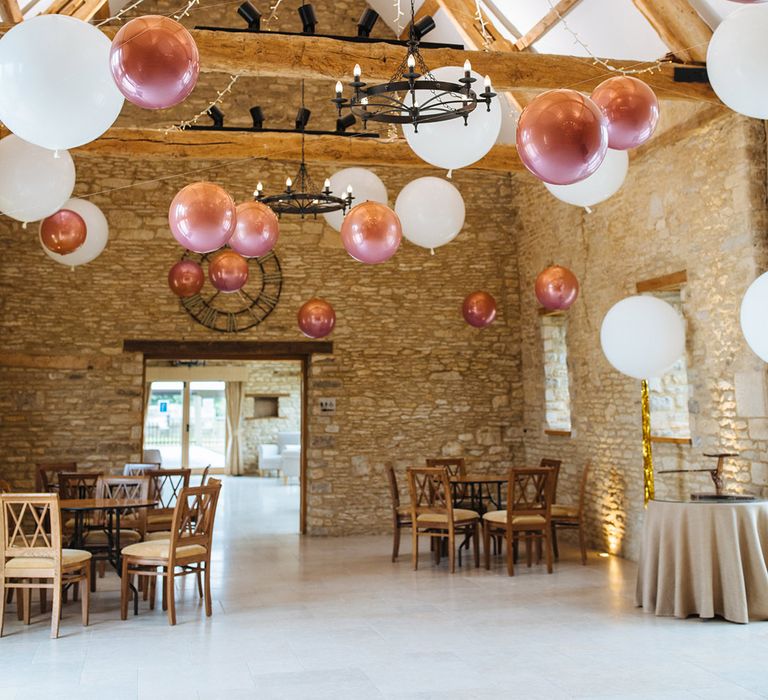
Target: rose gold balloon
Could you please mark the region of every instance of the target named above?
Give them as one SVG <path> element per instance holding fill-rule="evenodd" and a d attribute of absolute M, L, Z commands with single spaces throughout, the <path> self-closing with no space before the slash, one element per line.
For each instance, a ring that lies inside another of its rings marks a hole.
<path fill-rule="evenodd" d="M 312 298 L 301 306 L 298 312 L 298 325 L 303 334 L 311 338 L 317 339 L 325 337 L 331 333 L 335 326 L 336 317 L 334 309 L 329 303 L 322 299 L 316 298 Z"/>
<path fill-rule="evenodd" d="M 141 107 L 149 109 L 161 109 L 171 107 L 183 101 L 195 87 L 200 69 L 198 49 L 192 36 L 182 25 L 170 18 L 156 15 L 147 15 L 129 21 L 115 35 L 110 52 L 110 68 L 117 87 L 127 100 Z"/>
<path fill-rule="evenodd" d="M 211 252 L 225 245 L 233 234 L 236 224 L 236 206 L 229 194 L 222 188 L 210 182 L 196 182 L 181 189 L 174 198 L 169 208 L 169 224 L 173 235 L 182 246 L 194 252 L 203 253 Z"/>
<path fill-rule="evenodd" d="M 198 293 L 202 289 L 204 282 L 204 274 L 201 266 L 193 260 L 181 260 L 172 266 L 168 275 L 168 283 L 170 288 L 173 293 L 182 298 L 190 297 Z"/>
<path fill-rule="evenodd" d="M 225 250 L 217 255 L 210 263 L 208 272 L 210 280 L 214 287 L 220 291 L 229 293 L 237 291 L 247 283 L 249 276 L 248 262 L 244 257 L 231 250 Z"/>
<path fill-rule="evenodd" d="M 636 147 L 646 142 L 654 132 L 659 120 L 659 103 L 652 89 L 644 82 L 631 76 L 616 76 L 602 82 L 593 92 L 591 97 L 601 110 L 607 121 L 609 147 L 618 151 Z"/>
<path fill-rule="evenodd" d="M 575 275 L 569 269 L 555 265 L 547 268 L 538 275 L 535 284 L 535 295 L 543 307 L 550 310 L 567 310 L 576 300 L 579 293 L 579 284 Z"/>
<path fill-rule="evenodd" d="M 558 89 L 546 92 L 538 96 L 526 106 L 519 119 L 516 138 L 518 152 L 523 163 L 536 177 L 550 184 L 561 185 L 573 184 L 585 179 L 595 172 L 604 160 L 608 146 L 607 124 L 600 110 L 592 100 L 571 89 Z"/>
<path fill-rule="evenodd" d="M 264 255 L 272 249 L 278 240 L 279 232 L 278 218 L 272 209 L 259 201 L 251 201 L 237 205 L 237 221 L 235 231 L 228 243 L 233 250 L 247 257 L 256 257 Z"/>
<path fill-rule="evenodd" d="M 42 244 L 49 250 L 60 255 L 64 255 L 74 252 L 86 241 L 87 229 L 84 219 L 77 213 L 71 210 L 62 209 L 41 221 L 40 236 Z"/>
<path fill-rule="evenodd" d="M 372 201 L 367 201 L 354 207 L 345 217 L 341 229 L 341 240 L 349 255 L 358 261 L 369 264 L 383 263 L 391 258 L 397 251 L 402 239 L 402 229 L 399 219 L 393 210 L 383 204 Z"/>
<path fill-rule="evenodd" d="M 483 328 L 489 326 L 495 320 L 497 311 L 496 302 L 493 296 L 484 291 L 475 291 L 467 296 L 464 300 L 462 310 L 465 321 L 474 327 L 479 328 Z"/>

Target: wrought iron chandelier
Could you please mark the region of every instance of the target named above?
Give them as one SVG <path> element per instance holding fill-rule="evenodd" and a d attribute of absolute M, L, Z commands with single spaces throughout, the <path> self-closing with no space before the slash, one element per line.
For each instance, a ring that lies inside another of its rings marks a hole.
<path fill-rule="evenodd" d="M 478 102 L 483 102 L 490 112 L 491 100 L 497 95 L 492 90 L 490 78 L 485 76 L 483 91 L 478 94 L 471 88 L 476 79 L 472 77 L 470 61 L 465 61 L 463 75 L 454 82 L 437 80 L 425 63 L 419 51 L 420 37 L 426 32 L 420 31 L 415 19 L 414 1 L 410 0 L 411 16 L 407 55 L 388 82 L 383 84 L 369 85 L 362 81 L 362 72 L 359 65 L 355 65 L 353 72 L 353 81 L 348 84 L 354 92 L 350 98 L 344 97 L 341 80 L 336 83 L 336 95 L 332 100 L 336 105 L 340 117 L 344 109 L 348 109 L 363 122 L 364 129 L 368 121 L 374 121 L 395 124 L 411 124 L 417 132 L 419 124 L 437 122 L 460 118 L 467 124 L 469 115 L 476 109 Z M 430 29 L 435 26 L 430 17 Z"/>
<path fill-rule="evenodd" d="M 305 163 L 305 129 L 310 113 L 304 106 L 304 81 L 302 81 L 301 92 L 302 100 L 296 125 L 301 131 L 301 162 L 295 178 L 286 178 L 286 188 L 282 193 L 265 196 L 263 192 L 263 184 L 259 182 L 254 193 L 254 198 L 272 208 L 278 216 L 285 214 L 304 216 L 311 215 L 316 218 L 318 214 L 325 214 L 341 210 L 345 214 L 352 204 L 354 196 L 350 185 L 343 197 L 333 195 L 330 180 L 326 179 L 322 190 L 316 188 Z"/>

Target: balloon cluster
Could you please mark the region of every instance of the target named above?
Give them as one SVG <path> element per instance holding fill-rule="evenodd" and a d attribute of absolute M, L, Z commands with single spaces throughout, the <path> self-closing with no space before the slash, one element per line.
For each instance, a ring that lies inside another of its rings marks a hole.
<path fill-rule="evenodd" d="M 104 215 L 98 207 L 89 201 L 72 197 L 64 203 L 61 209 L 41 221 L 39 233 L 39 238 L 44 251 L 49 257 L 63 265 L 74 267 L 88 263 L 100 255 L 106 246 L 108 238 L 108 224 Z"/>

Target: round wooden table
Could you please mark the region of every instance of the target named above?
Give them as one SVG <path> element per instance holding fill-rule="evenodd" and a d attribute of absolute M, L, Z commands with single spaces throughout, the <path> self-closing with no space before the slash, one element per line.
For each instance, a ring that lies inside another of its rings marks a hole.
<path fill-rule="evenodd" d="M 481 516 L 489 510 L 484 502 L 484 498 L 497 509 L 503 508 L 502 487 L 508 483 L 508 476 L 473 474 L 469 474 L 462 476 L 452 477 L 451 481 L 454 489 L 453 495 L 456 505 L 467 497 L 467 488 L 469 492 L 469 498 L 471 505 L 471 509 L 476 511 Z"/>

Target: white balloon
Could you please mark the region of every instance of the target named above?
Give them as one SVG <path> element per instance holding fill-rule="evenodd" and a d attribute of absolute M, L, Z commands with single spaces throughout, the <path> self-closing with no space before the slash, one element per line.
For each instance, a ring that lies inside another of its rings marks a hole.
<path fill-rule="evenodd" d="M 752 4 L 743 7 L 730 14 L 719 24 L 710 41 L 707 52 L 707 71 L 710 84 L 719 98 L 731 109 L 746 116 L 768 120 L 768 40 L 768 4 Z"/>
<path fill-rule="evenodd" d="M 639 379 L 649 379 L 662 376 L 675 364 L 685 351 L 685 331 L 683 319 L 669 303 L 652 296 L 631 296 L 620 301 L 609 310 L 603 321 L 601 329 L 601 342 L 603 351 L 610 364 L 621 373 Z"/>
<path fill-rule="evenodd" d="M 628 171 L 629 159 L 627 151 L 608 149 L 607 153 L 603 162 L 593 174 L 580 182 L 568 185 L 556 185 L 544 183 L 546 187 L 554 196 L 562 201 L 576 206 L 587 207 L 593 206 L 611 197 L 622 187 Z"/>
<path fill-rule="evenodd" d="M 102 211 L 95 205 L 89 201 L 72 197 L 61 208 L 73 211 L 82 217 L 86 225 L 86 241 L 77 249 L 68 255 L 61 255 L 51 251 L 40 243 L 44 251 L 50 258 L 66 266 L 74 267 L 90 262 L 100 255 L 106 246 L 108 238 L 108 223 Z"/>
<path fill-rule="evenodd" d="M 435 166 L 449 170 L 465 167 L 479 160 L 491 150 L 499 137 L 502 121 L 502 112 L 499 98 L 493 98 L 490 113 L 483 103 L 478 103 L 477 107 L 469 116 L 467 126 L 461 118 L 446 121 L 418 125 L 418 133 L 410 123 L 403 125 L 404 136 L 414 153 L 423 160 Z M 435 79 L 456 83 L 464 74 L 463 68 L 448 66 L 431 71 Z M 478 81 L 473 84 L 474 92 L 483 91 L 483 77 L 474 71 L 470 74 Z"/>
<path fill-rule="evenodd" d="M 755 354 L 764 361 L 768 363 L 768 323 L 766 319 L 766 309 L 768 309 L 768 271 L 756 279 L 749 287 L 742 301 L 740 317 L 742 332 L 749 346 Z"/>
<path fill-rule="evenodd" d="M 16 25 L 0 39 L 0 120 L 14 133 L 26 141 L 51 150 L 72 148 L 95 140 L 112 125 L 122 108 L 123 98 L 116 86 L 109 68 L 110 41 L 102 32 L 86 22 L 68 16 L 52 14 L 37 16 Z"/>
<path fill-rule="evenodd" d="M 57 153 L 22 140 L 13 133 L 0 140 L 0 212 L 21 222 L 38 221 L 58 211 L 71 195 L 75 184 L 75 168 L 70 154 L 65 150 Z"/>
<path fill-rule="evenodd" d="M 330 176 L 332 194 L 345 198 L 348 186 L 353 186 L 353 206 L 368 201 L 375 201 L 386 205 L 388 201 L 388 194 L 385 185 L 377 175 L 369 170 L 357 167 L 342 169 Z M 327 223 L 336 230 L 340 232 L 344 216 L 341 210 L 323 215 Z"/>
<path fill-rule="evenodd" d="M 463 227 L 465 216 L 465 207 L 463 199 L 458 189 L 448 181 L 437 177 L 422 177 L 407 184 L 398 195 L 395 205 L 395 211 L 401 222 L 403 234 L 409 241 L 424 248 L 433 249 L 448 243 L 458 235 Z"/>

